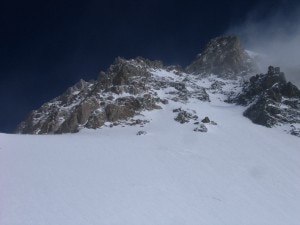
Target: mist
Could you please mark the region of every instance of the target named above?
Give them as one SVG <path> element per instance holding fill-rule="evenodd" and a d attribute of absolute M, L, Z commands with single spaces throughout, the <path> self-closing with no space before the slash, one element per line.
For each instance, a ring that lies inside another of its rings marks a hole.
<path fill-rule="evenodd" d="M 287 79 L 299 87 L 300 85 L 300 3 L 292 4 L 288 4 L 285 2 L 279 5 L 278 4 L 276 9 L 265 10 L 257 9 L 248 14 L 246 20 L 232 26 L 227 32 L 227 34 L 234 34 L 240 37 L 245 48 L 258 53 L 258 66 L 259 72 L 265 73 L 269 65 L 279 66 L 285 74 Z"/>

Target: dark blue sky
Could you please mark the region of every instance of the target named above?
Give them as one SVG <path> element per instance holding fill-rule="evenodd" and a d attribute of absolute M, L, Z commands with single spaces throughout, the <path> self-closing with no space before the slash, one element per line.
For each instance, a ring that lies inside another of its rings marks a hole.
<path fill-rule="evenodd" d="M 184 66 L 191 62 L 197 53 L 201 51 L 207 41 L 212 38 L 223 34 L 231 26 L 245 21 L 250 12 L 255 11 L 257 19 L 263 18 L 283 4 L 289 7 L 289 1 L 275 0 L 271 1 L 245 0 L 196 1 L 182 0 L 172 1 L 154 0 L 150 1 L 118 0 L 102 1 L 98 0 L 70 1 L 57 0 L 47 1 L 0 1 L 0 100 L 1 104 L 0 117 L 0 132 L 12 132 L 20 121 L 24 119 L 31 110 L 37 108 L 43 103 L 59 95 L 67 88 L 82 78 L 87 80 L 96 78 L 99 71 L 104 70 L 112 63 L 115 57 L 120 56 L 131 58 L 139 55 L 152 59 L 160 59 L 166 64 L 180 64 Z"/>

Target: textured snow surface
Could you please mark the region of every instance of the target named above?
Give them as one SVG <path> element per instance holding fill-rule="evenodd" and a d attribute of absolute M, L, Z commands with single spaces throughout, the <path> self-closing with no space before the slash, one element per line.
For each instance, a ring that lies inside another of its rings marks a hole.
<path fill-rule="evenodd" d="M 76 134 L 52 135 L 37 136 L 33 135 L 16 135 L 0 134 L 0 225 L 7 225 L 178 225 L 197 225 L 201 224 L 222 225 L 298 225 L 300 220 L 300 138 L 284 133 L 281 129 L 271 129 L 253 124 L 241 115 L 245 108 L 224 103 L 215 95 L 210 95 L 212 102 L 191 101 L 186 104 L 171 101 L 160 110 L 145 112 L 141 118 L 151 122 L 143 127 L 135 126 L 106 128 L 95 130 L 84 129 Z M 192 123 L 182 124 L 173 121 L 176 114 L 171 111 L 179 106 L 186 110 L 195 110 L 200 119 L 207 116 L 219 125 L 207 125 L 208 133 L 192 132 L 196 125 Z M 146 135 L 137 136 L 136 132 L 147 131 Z"/>

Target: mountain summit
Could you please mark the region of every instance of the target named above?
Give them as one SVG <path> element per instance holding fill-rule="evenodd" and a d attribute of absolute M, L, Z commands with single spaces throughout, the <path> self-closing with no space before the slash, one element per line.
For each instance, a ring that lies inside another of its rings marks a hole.
<path fill-rule="evenodd" d="M 18 126 L 17 133 L 41 134 L 60 133 L 74 133 L 84 128 L 95 129 L 104 127 L 125 126 L 136 126 L 143 127 L 152 122 L 144 115 L 150 111 L 160 109 L 171 108 L 175 122 L 195 124 L 194 131 L 207 132 L 207 124 L 217 124 L 206 117 L 201 119 L 194 108 L 193 104 L 199 104 L 203 102 L 211 102 L 211 105 L 225 104 L 238 104 L 244 106 L 244 116 L 248 117 L 255 123 L 269 127 L 285 124 L 291 126 L 285 130 L 292 134 L 299 135 L 300 96 L 297 87 L 286 81 L 284 75 L 279 68 L 270 67 L 268 73 L 254 76 L 248 82 L 244 77 L 254 75 L 255 67 L 255 62 L 241 46 L 238 38 L 233 36 L 213 38 L 208 44 L 206 48 L 193 63 L 184 70 L 179 66 L 164 66 L 161 61 L 153 61 L 140 57 L 128 60 L 118 57 L 115 61 L 105 72 L 101 72 L 97 80 L 89 81 L 81 80 L 60 96 L 44 104 L 38 109 L 31 112 L 25 121 Z"/>
<path fill-rule="evenodd" d="M 207 44 L 203 52 L 198 55 L 197 59 L 190 64 L 186 69 L 187 73 L 200 74 L 213 74 L 221 76 L 223 78 L 233 78 L 239 75 L 245 75 L 254 72 L 255 68 L 255 63 L 253 60 L 242 47 L 239 38 L 236 36 L 222 36 L 213 39 Z"/>

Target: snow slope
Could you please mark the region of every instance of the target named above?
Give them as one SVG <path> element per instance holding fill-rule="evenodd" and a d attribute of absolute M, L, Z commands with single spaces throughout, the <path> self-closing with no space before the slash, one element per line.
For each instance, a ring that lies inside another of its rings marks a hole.
<path fill-rule="evenodd" d="M 16 135 L 0 134 L 0 225 L 144 225 L 197 225 L 201 224 L 218 225 L 298 225 L 300 220 L 300 139 L 291 135 L 283 133 L 280 129 L 271 129 L 253 124 L 242 115 L 244 108 L 222 102 L 217 94 L 210 94 L 211 102 L 202 102 L 194 99 L 185 104 L 171 101 L 166 105 L 162 105 L 163 109 L 145 112 L 143 117 L 151 121 L 143 127 L 135 126 L 106 127 L 96 130 L 83 130 L 76 134 L 52 135 Z M 208 133 L 193 132 L 194 123 L 181 124 L 174 121 L 175 114 L 171 111 L 178 107 L 195 110 L 200 119 L 207 115 L 219 125 L 208 125 Z M 139 130 L 147 131 L 146 135 L 136 136 Z"/>

